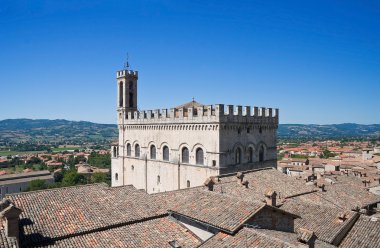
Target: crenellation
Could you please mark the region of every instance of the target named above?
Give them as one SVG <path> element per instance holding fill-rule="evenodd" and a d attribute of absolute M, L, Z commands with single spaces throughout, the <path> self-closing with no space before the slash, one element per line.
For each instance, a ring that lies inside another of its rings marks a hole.
<path fill-rule="evenodd" d="M 251 115 L 251 107 L 249 106 L 245 106 L 244 109 L 244 115 L 248 117 L 252 116 Z"/>
<path fill-rule="evenodd" d="M 279 110 L 272 108 L 243 106 L 237 105 L 238 106 L 230 105 L 217 104 L 215 105 L 208 105 L 199 107 L 181 108 L 162 109 L 135 111 L 126 112 L 124 116 L 125 119 L 124 124 L 135 123 L 140 123 L 149 124 L 157 122 L 157 123 L 184 122 L 192 121 L 201 122 L 249 122 L 257 124 L 273 124 L 278 125 L 278 120 Z"/>
<path fill-rule="evenodd" d="M 204 113 L 204 108 L 202 107 L 198 107 L 197 109 L 197 113 L 198 117 L 203 117 Z"/>
<path fill-rule="evenodd" d="M 242 116 L 242 106 L 238 105 L 237 107 L 236 105 L 236 111 L 234 111 L 234 115 L 241 116 Z"/>
<path fill-rule="evenodd" d="M 233 114 L 233 110 L 234 106 L 232 105 L 227 105 L 227 114 L 224 115 L 232 116 Z"/>
<path fill-rule="evenodd" d="M 117 71 L 117 78 L 123 77 L 127 75 L 134 76 L 134 77 L 138 77 L 138 71 L 128 70 L 119 70 L 121 71 Z"/>
<path fill-rule="evenodd" d="M 259 108 L 255 106 L 254 109 L 254 116 L 257 116 L 255 117 L 259 116 Z"/>

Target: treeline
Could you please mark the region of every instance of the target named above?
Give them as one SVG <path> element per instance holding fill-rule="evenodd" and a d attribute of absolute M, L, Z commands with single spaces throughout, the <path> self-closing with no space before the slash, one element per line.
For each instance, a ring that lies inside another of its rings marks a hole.
<path fill-rule="evenodd" d="M 111 177 L 109 173 L 105 173 L 97 172 L 93 173 L 90 175 L 85 175 L 77 173 L 75 170 L 70 170 L 66 171 L 58 172 L 54 173 L 54 178 L 55 182 L 49 185 L 43 180 L 37 179 L 30 182 L 26 191 L 33 191 L 37 190 L 57 188 L 73 186 L 80 185 L 96 183 L 107 183 L 109 186 L 111 183 Z"/>
<path fill-rule="evenodd" d="M 87 163 L 93 166 L 101 168 L 110 168 L 111 166 L 111 155 L 109 154 L 101 154 L 94 152 L 92 152 L 88 158 L 88 159 Z"/>

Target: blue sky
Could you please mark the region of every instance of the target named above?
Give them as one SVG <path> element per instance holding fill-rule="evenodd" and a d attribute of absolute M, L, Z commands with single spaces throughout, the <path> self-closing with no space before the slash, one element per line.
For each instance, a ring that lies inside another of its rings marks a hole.
<path fill-rule="evenodd" d="M 139 71 L 139 81 L 138 104 L 140 109 L 169 108 L 191 100 L 193 96 L 197 101 L 207 104 L 217 103 L 276 107 L 280 108 L 280 123 L 333 123 L 354 122 L 367 124 L 380 122 L 380 4 L 378 0 L 344 1 L 321 0 L 315 1 L 222 1 L 187 0 L 87 1 L 37 1 L 0 0 L 0 119 L 15 118 L 37 118 L 83 120 L 105 123 L 116 123 L 116 87 L 115 72 L 122 68 L 128 51 L 132 68 Z"/>

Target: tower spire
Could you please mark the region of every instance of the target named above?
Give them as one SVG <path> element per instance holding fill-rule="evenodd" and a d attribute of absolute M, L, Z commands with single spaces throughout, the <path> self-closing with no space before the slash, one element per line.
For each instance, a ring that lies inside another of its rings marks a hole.
<path fill-rule="evenodd" d="M 127 52 L 127 56 L 126 63 L 124 65 L 125 69 L 129 70 L 130 68 L 129 59 L 129 55 Z"/>

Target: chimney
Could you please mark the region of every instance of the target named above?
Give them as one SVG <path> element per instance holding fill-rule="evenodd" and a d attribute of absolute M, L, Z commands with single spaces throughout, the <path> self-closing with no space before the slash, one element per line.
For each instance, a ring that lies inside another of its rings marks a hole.
<path fill-rule="evenodd" d="M 310 231 L 306 229 L 300 228 L 298 231 L 297 235 L 297 239 L 302 245 L 303 246 L 311 248 L 314 248 L 315 246 L 316 237 L 313 231 Z"/>
<path fill-rule="evenodd" d="M 213 191 L 214 189 L 214 185 L 216 182 L 216 178 L 213 176 L 212 176 L 206 180 L 204 184 L 206 186 L 207 186 L 209 191 Z"/>
<path fill-rule="evenodd" d="M 238 172 L 236 175 L 237 179 L 238 177 L 238 182 L 239 184 L 243 182 L 244 174 L 242 172 Z"/>
<path fill-rule="evenodd" d="M 317 186 L 320 190 L 321 192 L 325 192 L 325 184 L 323 183 L 318 183 Z"/>
<path fill-rule="evenodd" d="M 341 223 L 345 221 L 347 218 L 347 214 L 345 213 L 340 213 L 338 216 L 339 223 L 340 221 Z"/>
<path fill-rule="evenodd" d="M 249 184 L 248 180 L 246 180 L 242 182 L 242 185 L 246 187 L 247 189 Z"/>
<path fill-rule="evenodd" d="M 265 194 L 265 198 L 266 204 L 271 206 L 276 207 L 276 201 L 277 193 L 271 189 L 269 189 Z"/>
<path fill-rule="evenodd" d="M 4 226 L 5 234 L 8 238 L 15 238 L 18 242 L 19 238 L 19 217 L 22 211 L 18 208 L 13 205 L 14 204 L 9 201 L 10 200 L 4 199 L 0 202 L 0 217 Z"/>
<path fill-rule="evenodd" d="M 178 240 L 173 240 L 169 242 L 170 247 L 175 248 L 181 248 L 181 247 L 177 241 Z"/>
<path fill-rule="evenodd" d="M 364 187 L 366 187 L 370 185 L 370 180 L 366 179 L 364 179 L 365 180 L 362 180 L 363 185 L 364 183 Z"/>

